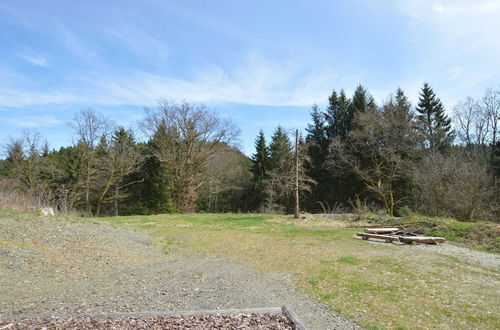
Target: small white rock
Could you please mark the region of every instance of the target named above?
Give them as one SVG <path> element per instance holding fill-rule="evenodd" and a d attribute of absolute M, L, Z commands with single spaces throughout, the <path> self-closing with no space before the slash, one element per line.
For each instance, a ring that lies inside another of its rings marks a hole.
<path fill-rule="evenodd" d="M 42 208 L 41 210 L 41 214 L 44 216 L 54 216 L 55 214 L 53 208 L 49 207 L 45 208 Z"/>

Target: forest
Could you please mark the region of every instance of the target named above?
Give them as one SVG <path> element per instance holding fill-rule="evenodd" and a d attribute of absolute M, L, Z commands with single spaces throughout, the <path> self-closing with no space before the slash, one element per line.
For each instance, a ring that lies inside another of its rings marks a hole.
<path fill-rule="evenodd" d="M 239 130 L 231 121 L 220 118 L 217 113 L 203 105 L 185 102 L 161 101 L 156 108 L 147 108 L 135 132 L 130 128 L 118 126 L 94 109 L 85 109 L 78 112 L 69 124 L 73 131 L 73 144 L 53 150 L 36 130 L 27 130 L 19 136 L 10 138 L 4 145 L 4 157 L 0 162 L 0 184 L 1 204 L 22 208 L 51 206 L 60 212 L 96 216 L 172 213 L 219 212 L 294 213 L 294 193 L 298 190 L 301 211 L 313 213 L 343 213 L 359 210 L 384 213 L 390 216 L 402 216 L 413 212 L 424 215 L 451 217 L 466 221 L 490 220 L 500 222 L 500 143 L 498 135 L 500 116 L 500 87 L 487 89 L 480 98 L 467 97 L 447 112 L 431 86 L 424 82 L 416 105 L 412 105 L 402 89 L 398 89 L 381 104 L 377 104 L 367 89 L 359 84 L 351 97 L 343 90 L 333 90 L 324 108 L 312 104 L 310 121 L 304 132 L 286 130 L 279 126 L 269 138 L 261 131 L 256 134 L 254 153 L 249 158 L 238 149 Z"/>

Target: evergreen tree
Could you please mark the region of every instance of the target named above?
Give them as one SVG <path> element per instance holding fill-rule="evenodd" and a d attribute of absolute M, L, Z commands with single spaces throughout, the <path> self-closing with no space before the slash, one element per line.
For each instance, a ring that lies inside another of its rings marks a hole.
<path fill-rule="evenodd" d="M 384 104 L 381 110 L 385 122 L 391 125 L 385 135 L 387 139 L 393 141 L 392 146 L 398 145 L 398 149 L 395 151 L 403 157 L 413 157 L 418 150 L 418 147 L 421 143 L 421 136 L 415 129 L 416 124 L 411 104 L 402 89 L 398 88 L 394 96 L 391 96 L 388 102 Z M 394 141 L 399 141 L 399 144 L 394 143 Z"/>
<path fill-rule="evenodd" d="M 253 175 L 250 202 L 250 208 L 254 210 L 259 210 L 263 208 L 266 200 L 265 181 L 269 175 L 268 173 L 270 169 L 270 160 L 269 149 L 266 143 L 265 136 L 261 129 L 255 141 L 255 152 L 251 157 L 252 162 L 251 171 Z"/>
<path fill-rule="evenodd" d="M 308 174 L 316 179 L 320 179 L 322 167 L 328 152 L 329 141 L 326 135 L 325 120 L 325 115 L 320 110 L 317 104 L 314 104 L 310 112 L 312 123 L 307 125 L 306 132 L 307 132 L 306 139 L 308 145 L 307 152 L 309 157 Z"/>
<path fill-rule="evenodd" d="M 25 159 L 25 154 L 23 148 L 23 143 L 22 139 L 12 139 L 7 146 L 7 157 L 5 160 L 5 168 L 6 176 L 15 179 L 20 179 L 21 172 L 21 167 Z"/>
<path fill-rule="evenodd" d="M 419 128 L 425 138 L 425 145 L 432 150 L 443 151 L 450 147 L 454 137 L 454 133 L 451 128 L 451 120 L 446 116 L 443 105 L 430 86 L 426 81 L 420 93 L 418 106 L 416 108 L 418 114 Z"/>
<path fill-rule="evenodd" d="M 288 135 L 282 127 L 278 126 L 274 132 L 272 136 L 271 141 L 269 148 L 270 152 L 270 165 L 271 169 L 283 168 L 291 166 L 291 162 L 290 161 L 293 157 L 293 147 Z"/>
<path fill-rule="evenodd" d="M 315 158 L 320 157 L 320 154 L 324 152 L 328 143 L 325 130 L 325 117 L 317 104 L 313 104 L 310 114 L 312 120 L 312 124 L 308 124 L 306 129 L 307 133 L 306 140 L 311 143 L 318 157 L 314 157 L 315 155 L 310 155 Z"/>
<path fill-rule="evenodd" d="M 334 90 L 329 97 L 329 103 L 324 116 L 326 121 L 325 132 L 326 137 L 329 141 L 335 138 L 345 139 L 351 127 L 353 117 L 351 112 L 350 101 L 342 89 L 339 94 Z"/>
<path fill-rule="evenodd" d="M 301 198 L 303 201 L 303 207 L 313 211 L 320 211 L 319 208 L 318 200 L 324 200 L 325 194 L 325 189 L 328 190 L 330 178 L 328 171 L 324 167 L 324 163 L 328 154 L 329 143 L 329 139 L 327 135 L 325 118 L 326 114 L 322 113 L 317 105 L 315 103 L 310 111 L 312 122 L 312 124 L 308 124 L 306 130 L 307 134 L 305 143 L 299 143 L 303 148 L 307 148 L 307 162 L 305 162 L 306 175 L 319 184 L 311 187 L 311 193 L 307 195 L 307 199 Z"/>
<path fill-rule="evenodd" d="M 265 136 L 262 130 L 260 130 L 259 134 L 255 141 L 255 152 L 252 156 L 252 165 L 251 170 L 253 174 L 254 180 L 256 182 L 262 182 L 266 178 L 269 167 L 269 150 L 265 140 Z"/>
<path fill-rule="evenodd" d="M 272 136 L 270 146 L 270 169 L 271 169 L 269 177 L 266 181 L 266 189 L 268 200 L 268 205 L 273 212 L 291 212 L 293 208 L 292 193 L 291 195 L 292 190 L 294 162 L 294 156 L 293 147 L 288 135 L 282 127 L 278 125 Z"/>
<path fill-rule="evenodd" d="M 375 105 L 374 99 L 366 89 L 362 85 L 358 85 L 354 92 L 350 105 L 352 117 L 357 112 L 366 112 L 369 108 L 373 108 Z"/>

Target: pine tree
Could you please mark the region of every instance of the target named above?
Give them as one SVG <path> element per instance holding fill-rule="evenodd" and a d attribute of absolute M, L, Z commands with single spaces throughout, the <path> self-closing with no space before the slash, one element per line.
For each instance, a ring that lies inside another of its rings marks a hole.
<path fill-rule="evenodd" d="M 270 165 L 271 169 L 283 168 L 287 168 L 292 165 L 290 161 L 293 157 L 293 147 L 288 135 L 282 127 L 278 126 L 272 136 L 271 141 L 269 148 L 270 152 Z"/>
<path fill-rule="evenodd" d="M 350 101 L 342 89 L 339 94 L 334 90 L 329 97 L 329 104 L 326 110 L 325 117 L 326 124 L 325 129 L 325 134 L 328 140 L 336 138 L 344 140 L 351 128 L 352 120 Z"/>
<path fill-rule="evenodd" d="M 282 127 L 278 125 L 272 136 L 269 148 L 270 152 L 270 169 L 271 169 L 269 177 L 266 181 L 267 203 L 273 212 L 291 212 L 293 208 L 292 193 L 291 195 L 293 184 L 293 172 L 294 158 L 293 147 L 288 135 Z"/>
<path fill-rule="evenodd" d="M 266 178 L 269 167 L 269 150 L 265 140 L 265 136 L 262 130 L 260 130 L 259 134 L 255 141 L 255 148 L 256 152 L 252 156 L 252 165 L 251 170 L 253 174 L 255 182 L 261 182 Z"/>
<path fill-rule="evenodd" d="M 317 104 L 313 104 L 310 114 L 312 120 L 312 124 L 308 124 L 306 129 L 307 133 L 308 133 L 306 137 L 307 141 L 310 141 L 314 143 L 318 146 L 324 145 L 326 140 L 325 131 L 325 121 L 324 116 Z"/>
<path fill-rule="evenodd" d="M 427 82 L 425 82 L 420 94 L 418 106 L 416 108 L 418 114 L 419 128 L 425 139 L 425 145 L 431 150 L 443 151 L 450 147 L 454 137 L 454 133 L 451 128 L 451 120 L 446 116 L 443 105 L 430 86 Z"/>
<path fill-rule="evenodd" d="M 328 172 L 323 166 L 328 155 L 328 151 L 330 140 L 327 134 L 326 119 L 325 121 L 326 114 L 322 113 L 319 107 L 315 103 L 310 111 L 312 122 L 312 124 L 308 124 L 306 131 L 307 132 L 306 139 L 307 145 L 298 143 L 304 148 L 306 148 L 308 157 L 301 157 L 303 158 L 307 158 L 307 162 L 304 162 L 307 176 L 318 183 L 312 187 L 311 192 L 303 202 L 305 208 L 307 208 L 312 211 L 320 211 L 318 202 L 316 201 L 325 199 L 325 192 L 330 188 L 330 176 Z"/>
<path fill-rule="evenodd" d="M 257 210 L 261 210 L 264 206 L 266 200 L 265 181 L 269 177 L 270 161 L 269 149 L 266 143 L 264 132 L 261 129 L 255 141 L 255 153 L 251 156 L 252 164 L 251 171 L 253 175 L 250 197 L 250 209 Z"/>
<path fill-rule="evenodd" d="M 351 112 L 353 116 L 357 112 L 366 112 L 369 108 L 373 108 L 375 104 L 373 97 L 370 94 L 362 85 L 358 85 L 354 93 L 350 104 Z"/>
<path fill-rule="evenodd" d="M 312 120 L 312 124 L 308 124 L 306 130 L 307 133 L 306 140 L 309 145 L 308 149 L 308 153 L 311 160 L 311 165 L 314 169 L 320 167 L 324 160 L 326 156 L 328 145 L 328 139 L 326 135 L 325 126 L 325 121 L 324 114 L 320 110 L 317 104 L 313 104 L 310 114 Z"/>
<path fill-rule="evenodd" d="M 415 117 L 413 113 L 411 104 L 402 89 L 398 88 L 394 96 L 391 96 L 387 103 L 384 104 L 381 109 L 385 122 L 391 125 L 387 130 L 385 136 L 392 141 L 399 141 L 397 152 L 403 156 L 405 155 L 410 157 L 410 154 L 416 153 L 420 144 L 421 136 L 415 128 Z M 396 145 L 394 142 L 392 145 Z"/>

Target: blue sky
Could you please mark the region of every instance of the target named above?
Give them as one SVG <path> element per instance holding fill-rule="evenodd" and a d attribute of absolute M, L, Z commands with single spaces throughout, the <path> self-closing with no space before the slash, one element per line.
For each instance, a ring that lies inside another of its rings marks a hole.
<path fill-rule="evenodd" d="M 94 108 L 121 125 L 134 126 L 144 116 L 143 107 L 153 107 L 162 98 L 206 104 L 225 117 L 231 117 L 241 129 L 241 147 L 248 155 L 253 151 L 253 139 L 261 128 L 269 135 L 278 124 L 288 128 L 303 128 L 308 124 L 310 106 L 315 102 L 323 107 L 332 89 L 345 88 L 350 94 L 359 82 L 365 85 L 380 103 L 400 85 L 414 103 L 423 81 L 429 81 L 449 111 L 465 96 L 479 97 L 486 88 L 500 86 L 500 0 L 394 1 L 390 0 L 300 1 L 229 1 L 176 1 L 154 0 L 128 1 L 0 0 L 0 143 L 5 143 L 9 136 L 17 136 L 25 129 L 38 129 L 53 147 L 71 144 L 71 131 L 65 124 L 81 108 Z"/>

